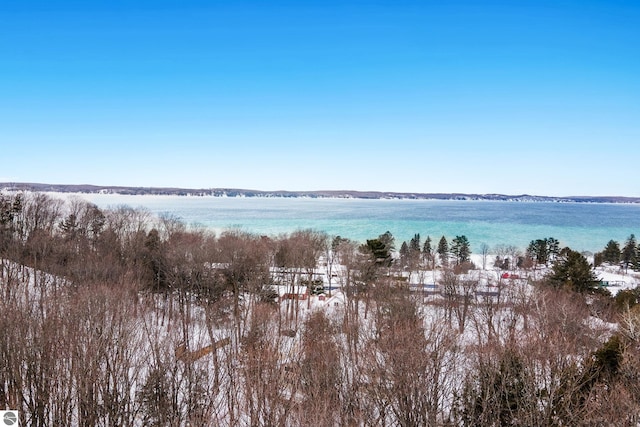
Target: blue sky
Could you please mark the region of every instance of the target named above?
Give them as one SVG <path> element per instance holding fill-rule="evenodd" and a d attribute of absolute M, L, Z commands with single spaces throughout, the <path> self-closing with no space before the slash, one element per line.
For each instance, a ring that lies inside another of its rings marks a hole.
<path fill-rule="evenodd" d="M 311 190 L 334 189 L 560 195 L 640 195 L 640 1 L 605 1 L 381 1 L 58 1 L 2 0 L 0 10 L 0 181 L 111 185 Z"/>

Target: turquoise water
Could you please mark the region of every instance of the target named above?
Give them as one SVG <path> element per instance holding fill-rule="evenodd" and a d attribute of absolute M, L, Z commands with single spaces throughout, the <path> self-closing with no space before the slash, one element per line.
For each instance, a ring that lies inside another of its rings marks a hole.
<path fill-rule="evenodd" d="M 178 217 L 190 225 L 199 225 L 219 232 L 225 229 L 236 228 L 259 234 L 274 235 L 309 228 L 361 241 L 375 237 L 388 230 L 395 236 L 398 243 L 411 238 L 417 232 L 424 239 L 428 235 L 436 241 L 443 235 L 449 239 L 459 235 L 466 235 L 477 253 L 480 244 L 485 243 L 492 247 L 499 244 L 512 245 L 524 249 L 532 239 L 553 237 L 559 240 L 562 246 L 568 246 L 578 251 L 600 251 L 611 238 L 622 244 L 632 232 L 640 237 L 640 204 L 603 204 L 477 201 L 387 200 L 283 198 L 236 198 L 157 196 L 82 195 L 102 208 L 122 205 L 146 208 L 156 214 L 167 213 Z"/>

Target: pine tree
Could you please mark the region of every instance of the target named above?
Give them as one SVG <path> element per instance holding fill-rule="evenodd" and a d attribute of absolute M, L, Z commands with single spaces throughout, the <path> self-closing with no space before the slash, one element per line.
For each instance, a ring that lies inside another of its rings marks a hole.
<path fill-rule="evenodd" d="M 539 239 L 531 241 L 527 249 L 527 255 L 539 264 L 546 264 L 555 259 L 559 252 L 559 241 L 552 237 L 549 238 Z"/>
<path fill-rule="evenodd" d="M 449 248 L 448 242 L 444 235 L 442 236 L 438 244 L 437 252 L 443 265 L 446 265 L 448 260 Z"/>
<path fill-rule="evenodd" d="M 595 290 L 599 282 L 586 258 L 581 254 L 566 247 L 561 253 L 555 264 L 553 265 L 552 272 L 549 278 L 550 283 L 556 287 L 567 287 L 578 292 L 586 292 Z"/>
<path fill-rule="evenodd" d="M 394 250 L 395 252 L 395 239 L 391 232 L 390 231 L 386 231 L 386 232 L 378 236 L 378 240 L 384 245 L 386 250 L 390 255 Z"/>
<path fill-rule="evenodd" d="M 392 256 L 388 244 L 383 241 L 379 238 L 368 240 L 367 239 L 365 247 L 365 252 L 367 252 L 373 257 L 374 263 L 378 266 L 382 266 L 387 267 L 391 265 L 392 261 Z"/>
<path fill-rule="evenodd" d="M 406 241 L 404 241 L 401 245 L 399 252 L 401 264 L 402 266 L 406 266 L 408 264 L 410 255 L 410 248 Z"/>
<path fill-rule="evenodd" d="M 63 235 L 67 241 L 74 240 L 80 233 L 79 225 L 77 216 L 71 212 L 61 223 L 60 221 L 59 227 Z"/>
<path fill-rule="evenodd" d="M 602 261 L 613 265 L 617 265 L 620 261 L 621 256 L 621 252 L 620 247 L 618 241 L 610 240 L 605 247 L 602 253 Z"/>
<path fill-rule="evenodd" d="M 416 253 L 420 253 L 420 234 L 415 234 L 413 238 L 411 240 L 409 244 L 409 248 L 411 252 Z"/>
<path fill-rule="evenodd" d="M 636 239 L 634 234 L 631 234 L 627 240 L 625 245 L 622 251 L 622 261 L 626 272 L 629 266 L 637 263 L 638 251 Z"/>
<path fill-rule="evenodd" d="M 452 242 L 451 251 L 456 258 L 456 263 L 459 264 L 469 261 L 470 254 L 471 254 L 469 241 L 466 236 L 462 235 L 463 236 L 456 236 Z"/>
<path fill-rule="evenodd" d="M 362 256 L 362 264 L 360 268 L 360 280 L 366 283 L 372 283 L 377 279 L 380 268 L 387 268 L 391 266 L 393 262 L 392 254 L 389 248 L 389 240 L 383 240 L 383 236 L 391 236 L 388 231 L 385 235 L 381 235 L 377 238 L 373 239 L 368 239 L 365 244 L 361 245 L 359 249 Z"/>
<path fill-rule="evenodd" d="M 638 271 L 640 271 L 640 243 L 636 248 L 635 255 L 631 262 L 631 266 L 633 270 Z"/>
<path fill-rule="evenodd" d="M 409 263 L 413 268 L 419 263 L 420 259 L 421 252 L 420 243 L 420 235 L 416 233 L 411 240 L 408 246 L 408 255 Z"/>
<path fill-rule="evenodd" d="M 546 239 L 547 243 L 547 249 L 550 261 L 551 260 L 555 260 L 555 258 L 559 255 L 560 251 L 559 241 L 552 237 L 550 237 Z"/>
<path fill-rule="evenodd" d="M 548 239 L 538 239 L 531 241 L 527 249 L 527 255 L 534 260 L 539 264 L 545 264 L 549 261 Z"/>
<path fill-rule="evenodd" d="M 427 264 L 434 259 L 433 254 L 433 249 L 431 244 L 432 242 L 430 236 L 427 236 L 422 249 L 422 254 L 423 258 Z"/>

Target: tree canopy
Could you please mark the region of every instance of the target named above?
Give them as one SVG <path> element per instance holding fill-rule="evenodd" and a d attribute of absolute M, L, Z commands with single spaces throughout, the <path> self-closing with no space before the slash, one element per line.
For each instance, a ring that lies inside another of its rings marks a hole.
<path fill-rule="evenodd" d="M 551 236 L 550 238 L 539 239 L 531 241 L 527 249 L 527 255 L 539 264 L 546 264 L 557 256 L 559 249 L 559 241 Z"/>
<path fill-rule="evenodd" d="M 471 252 L 470 248 L 470 244 L 467 237 L 464 235 L 460 235 L 462 236 L 457 236 L 452 240 L 451 251 L 454 256 L 456 260 L 456 264 L 461 264 L 470 260 L 470 256 Z"/>
<path fill-rule="evenodd" d="M 618 242 L 613 240 L 610 240 L 605 247 L 602 254 L 603 258 L 602 257 L 603 262 L 606 262 L 614 265 L 619 263 L 621 256 L 621 251 L 620 246 Z"/>
<path fill-rule="evenodd" d="M 439 256 L 442 263 L 446 264 L 448 260 L 449 247 L 448 242 L 445 236 L 442 236 L 438 244 L 437 248 L 437 252 Z"/>
<path fill-rule="evenodd" d="M 627 240 L 621 254 L 622 260 L 625 270 L 630 266 L 635 266 L 638 262 L 638 250 L 636 238 L 634 234 L 631 234 Z"/>
<path fill-rule="evenodd" d="M 590 292 L 596 290 L 599 282 L 586 258 L 578 252 L 564 247 L 552 268 L 552 272 L 549 278 L 550 283 L 556 287 L 566 287 L 578 292 Z"/>

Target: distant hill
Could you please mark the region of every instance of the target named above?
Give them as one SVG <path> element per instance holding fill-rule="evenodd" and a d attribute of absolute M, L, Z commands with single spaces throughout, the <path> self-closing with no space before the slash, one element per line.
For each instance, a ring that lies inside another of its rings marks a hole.
<path fill-rule="evenodd" d="M 557 197 L 530 195 L 478 194 L 456 193 L 426 193 L 390 192 L 339 190 L 313 191 L 267 191 L 244 189 L 220 188 L 194 189 L 167 187 L 135 187 L 113 186 L 79 185 L 68 185 L 33 183 L 0 183 L 0 190 L 9 191 L 53 192 L 70 193 L 82 193 L 89 194 L 94 193 L 132 195 L 168 195 L 191 196 L 240 197 L 325 198 L 387 199 L 438 200 L 478 200 L 511 201 L 560 202 L 601 203 L 640 203 L 640 197 L 604 196 L 577 196 Z"/>

